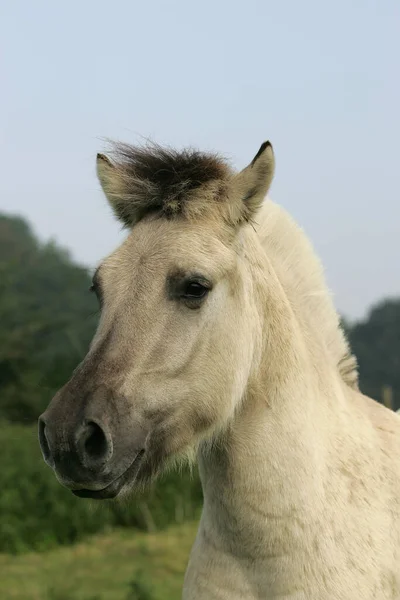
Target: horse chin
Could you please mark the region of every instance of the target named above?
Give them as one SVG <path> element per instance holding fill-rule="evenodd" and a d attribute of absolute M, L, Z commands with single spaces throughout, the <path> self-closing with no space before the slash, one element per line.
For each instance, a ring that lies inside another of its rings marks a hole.
<path fill-rule="evenodd" d="M 143 449 L 135 458 L 132 463 L 125 472 L 103 489 L 98 490 L 84 489 L 86 488 L 72 490 L 72 493 L 76 496 L 82 498 L 88 498 L 98 500 L 115 499 L 127 489 L 135 487 L 135 483 L 138 478 L 145 456 L 145 452 Z"/>
<path fill-rule="evenodd" d="M 164 452 L 166 451 L 158 446 L 154 448 L 148 448 L 139 452 L 133 462 L 124 473 L 104 488 L 95 490 L 82 488 L 71 490 L 74 495 L 81 498 L 87 498 L 97 500 L 106 500 L 121 499 L 143 491 L 156 481 L 161 474 L 173 470 L 178 464 L 191 463 L 195 454 L 189 449 L 185 449 L 179 453 L 169 455 Z"/>

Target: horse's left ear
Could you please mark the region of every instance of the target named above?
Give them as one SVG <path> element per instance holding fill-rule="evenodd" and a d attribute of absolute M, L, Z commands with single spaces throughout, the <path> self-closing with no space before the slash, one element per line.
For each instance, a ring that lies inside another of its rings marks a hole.
<path fill-rule="evenodd" d="M 270 142 L 266 141 L 262 145 L 250 164 L 235 176 L 235 189 L 239 192 L 242 202 L 243 220 L 249 220 L 257 211 L 260 207 L 270 187 L 274 175 L 275 163 L 273 148 Z"/>

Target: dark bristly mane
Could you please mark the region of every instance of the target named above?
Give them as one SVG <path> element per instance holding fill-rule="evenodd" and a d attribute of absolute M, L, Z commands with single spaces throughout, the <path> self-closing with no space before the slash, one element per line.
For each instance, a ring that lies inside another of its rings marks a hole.
<path fill-rule="evenodd" d="M 116 191 L 112 193 L 114 207 L 118 217 L 129 227 L 149 213 L 157 212 L 164 216 L 169 217 L 203 208 L 205 200 L 220 200 L 224 194 L 226 186 L 224 185 L 231 172 L 227 162 L 222 158 L 215 154 L 201 152 L 195 149 L 186 149 L 179 151 L 150 144 L 140 147 L 122 143 L 114 143 L 110 154 L 115 168 L 115 176 L 118 181 Z M 188 209 L 187 204 L 191 203 L 195 192 L 201 188 L 205 193 L 201 205 Z"/>
<path fill-rule="evenodd" d="M 187 192 L 213 180 L 217 180 L 225 177 L 227 170 L 227 166 L 224 160 L 216 154 L 209 154 L 193 149 L 185 149 L 181 151 L 162 147 L 154 144 L 138 147 L 127 144 L 117 143 L 114 147 L 114 154 L 117 164 L 123 166 L 126 174 L 136 179 L 147 180 L 158 186 L 163 196 L 168 196 L 181 189 L 183 183 Z"/>

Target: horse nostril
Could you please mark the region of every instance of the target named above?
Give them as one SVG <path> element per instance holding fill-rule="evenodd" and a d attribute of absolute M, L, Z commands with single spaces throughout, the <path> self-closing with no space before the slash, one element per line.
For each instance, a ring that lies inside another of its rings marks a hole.
<path fill-rule="evenodd" d="M 39 421 L 39 441 L 44 460 L 48 464 L 52 463 L 52 459 L 50 447 L 48 441 L 46 434 L 46 426 L 44 421 L 40 416 Z"/>
<path fill-rule="evenodd" d="M 92 466 L 97 466 L 106 462 L 112 453 L 112 445 L 110 440 L 101 426 L 93 421 L 88 421 L 86 424 L 81 436 L 80 444 L 83 462 L 89 467 Z"/>
<path fill-rule="evenodd" d="M 84 449 L 87 455 L 96 458 L 101 455 L 102 456 L 107 450 L 107 441 L 103 432 L 100 426 L 93 422 L 88 422 L 87 424 L 85 441 L 84 444 Z"/>

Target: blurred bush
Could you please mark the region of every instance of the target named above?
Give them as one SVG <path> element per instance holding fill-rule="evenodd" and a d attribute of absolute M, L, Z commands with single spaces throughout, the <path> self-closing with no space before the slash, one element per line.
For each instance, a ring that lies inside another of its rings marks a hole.
<path fill-rule="evenodd" d="M 153 586 L 144 572 L 138 571 L 135 575 L 134 579 L 129 583 L 129 591 L 126 600 L 153 600 L 154 596 Z"/>

